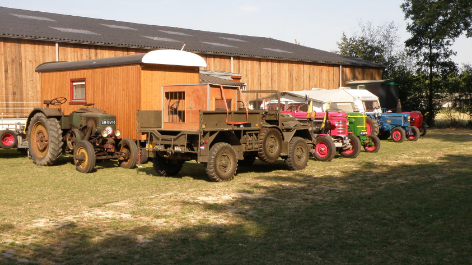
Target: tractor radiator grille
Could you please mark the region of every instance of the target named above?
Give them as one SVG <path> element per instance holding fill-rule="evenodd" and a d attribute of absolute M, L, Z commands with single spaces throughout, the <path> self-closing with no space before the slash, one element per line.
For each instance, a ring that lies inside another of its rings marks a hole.
<path fill-rule="evenodd" d="M 336 130 L 338 135 L 344 135 L 348 133 L 348 128 L 347 128 L 348 126 L 346 122 L 338 121 L 335 122 Z"/>

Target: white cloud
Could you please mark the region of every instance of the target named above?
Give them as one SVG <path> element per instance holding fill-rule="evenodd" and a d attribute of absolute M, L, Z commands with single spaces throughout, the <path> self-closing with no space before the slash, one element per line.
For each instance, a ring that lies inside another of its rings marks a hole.
<path fill-rule="evenodd" d="M 255 6 L 249 4 L 245 4 L 239 8 L 241 11 L 246 12 L 258 12 L 259 10 L 259 8 Z"/>

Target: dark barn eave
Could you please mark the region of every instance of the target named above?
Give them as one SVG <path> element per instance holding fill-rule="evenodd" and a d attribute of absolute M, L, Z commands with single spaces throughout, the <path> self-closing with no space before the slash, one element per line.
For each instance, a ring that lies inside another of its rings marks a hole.
<path fill-rule="evenodd" d="M 109 20 L 89 18 L 0 7 L 0 37 L 54 42 L 141 49 L 181 49 L 185 43 L 185 50 L 195 53 L 268 59 L 306 62 L 322 64 L 369 67 L 384 69 L 382 65 L 356 58 L 341 55 L 270 38 L 221 33 L 162 26 L 149 25 Z"/>

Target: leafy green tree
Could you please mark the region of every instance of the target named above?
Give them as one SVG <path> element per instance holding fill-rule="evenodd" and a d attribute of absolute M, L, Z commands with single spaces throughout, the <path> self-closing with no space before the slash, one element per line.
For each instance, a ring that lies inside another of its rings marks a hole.
<path fill-rule="evenodd" d="M 427 123 L 431 125 L 434 123 L 434 118 L 438 110 L 437 102 L 440 96 L 439 92 L 445 88 L 447 84 L 446 80 L 450 73 L 457 71 L 457 66 L 451 61 L 451 56 L 455 54 L 450 48 L 456 39 L 465 32 L 469 37 L 472 36 L 471 21 L 472 23 L 472 1 L 468 0 L 406 0 L 401 6 L 407 20 L 409 20 L 407 27 L 407 31 L 412 35 L 405 43 L 409 55 L 415 56 L 417 64 L 417 75 L 422 83 L 418 88 L 426 95 L 426 109 L 425 114 Z"/>

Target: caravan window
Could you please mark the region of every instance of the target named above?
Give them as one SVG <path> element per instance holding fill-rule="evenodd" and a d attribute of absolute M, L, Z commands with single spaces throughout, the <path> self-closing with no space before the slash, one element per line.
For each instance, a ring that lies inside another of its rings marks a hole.
<path fill-rule="evenodd" d="M 366 112 L 373 112 L 380 107 L 377 101 L 365 101 L 363 102 L 364 106 Z"/>
<path fill-rule="evenodd" d="M 86 80 L 84 79 L 74 79 L 76 80 L 71 80 L 70 87 L 70 104 L 86 104 Z"/>

